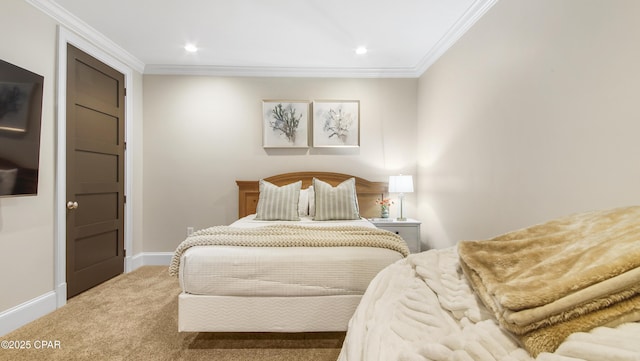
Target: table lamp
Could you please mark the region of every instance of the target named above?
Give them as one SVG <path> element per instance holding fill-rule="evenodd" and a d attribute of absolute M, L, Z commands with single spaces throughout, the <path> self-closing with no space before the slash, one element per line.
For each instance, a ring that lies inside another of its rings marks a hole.
<path fill-rule="evenodd" d="M 389 193 L 400 193 L 399 197 L 400 199 L 400 217 L 396 219 L 399 221 L 407 221 L 403 214 L 403 205 L 404 193 L 410 193 L 414 191 L 413 186 L 413 181 L 412 176 L 408 175 L 399 175 L 395 176 L 389 176 Z"/>

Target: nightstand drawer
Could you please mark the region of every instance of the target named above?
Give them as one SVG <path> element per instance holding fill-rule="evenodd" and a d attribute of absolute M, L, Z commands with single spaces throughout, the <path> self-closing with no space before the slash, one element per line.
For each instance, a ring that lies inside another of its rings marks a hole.
<path fill-rule="evenodd" d="M 407 244 L 412 254 L 413 253 L 421 252 L 420 241 L 420 222 L 414 220 L 404 221 L 381 221 L 376 219 L 371 221 L 375 224 L 377 228 L 389 231 L 399 235 Z"/>
<path fill-rule="evenodd" d="M 414 240 L 418 238 L 419 237 L 418 233 L 418 229 L 415 227 L 403 227 L 389 226 L 385 226 L 383 227 L 379 227 L 397 234 L 401 237 L 406 240 Z"/>

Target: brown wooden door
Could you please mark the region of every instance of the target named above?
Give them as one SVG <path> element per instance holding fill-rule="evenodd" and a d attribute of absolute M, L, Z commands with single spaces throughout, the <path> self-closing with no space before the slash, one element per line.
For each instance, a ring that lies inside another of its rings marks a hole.
<path fill-rule="evenodd" d="M 67 221 L 66 260 L 67 298 L 71 297 L 124 272 L 124 95 L 124 75 L 111 68 L 69 44 L 67 54 L 67 176 Z"/>

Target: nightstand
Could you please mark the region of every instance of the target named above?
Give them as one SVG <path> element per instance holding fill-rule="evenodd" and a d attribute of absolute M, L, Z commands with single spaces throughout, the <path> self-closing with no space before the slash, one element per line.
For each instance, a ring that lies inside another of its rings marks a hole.
<path fill-rule="evenodd" d="M 373 223 L 378 228 L 387 230 L 397 234 L 403 238 L 407 244 L 412 254 L 413 253 L 417 253 L 421 251 L 420 232 L 420 228 L 421 222 L 414 219 L 408 219 L 405 221 L 398 221 L 393 218 L 373 218 L 368 220 Z"/>

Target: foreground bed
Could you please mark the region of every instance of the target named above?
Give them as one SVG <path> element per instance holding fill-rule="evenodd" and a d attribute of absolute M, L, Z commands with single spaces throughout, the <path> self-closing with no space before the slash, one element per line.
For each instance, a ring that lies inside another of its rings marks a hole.
<path fill-rule="evenodd" d="M 196 232 L 177 248 L 170 270 L 178 276 L 183 291 L 179 296 L 179 331 L 206 332 L 285 332 L 344 331 L 369 282 L 379 271 L 407 255 L 409 249 L 399 236 L 376 228 L 360 216 L 375 216 L 369 213 L 375 206 L 375 199 L 381 197 L 387 184 L 371 182 L 344 174 L 306 172 L 288 174 L 267 178 L 261 182 L 239 182 L 240 219 L 229 226 L 217 226 Z M 323 217 L 309 213 L 308 209 L 320 209 L 324 201 L 315 204 L 314 194 L 325 195 L 308 188 L 316 178 L 315 188 L 323 187 L 332 194 L 330 202 L 342 203 L 344 197 L 336 189 L 347 190 L 353 187 L 347 196 L 353 202 L 351 216 Z M 267 200 L 265 194 L 280 192 L 298 182 L 302 183 L 294 191 L 296 199 L 295 221 L 263 219 L 264 208 L 281 209 Z"/>
<path fill-rule="evenodd" d="M 530 360 L 576 361 L 581 360 L 640 360 L 640 303 L 638 299 L 640 260 L 640 207 L 618 209 L 578 214 L 503 235 L 487 241 L 463 242 L 456 247 L 414 254 L 387 267 L 372 281 L 351 321 L 339 360 L 344 361 L 371 360 Z"/>

